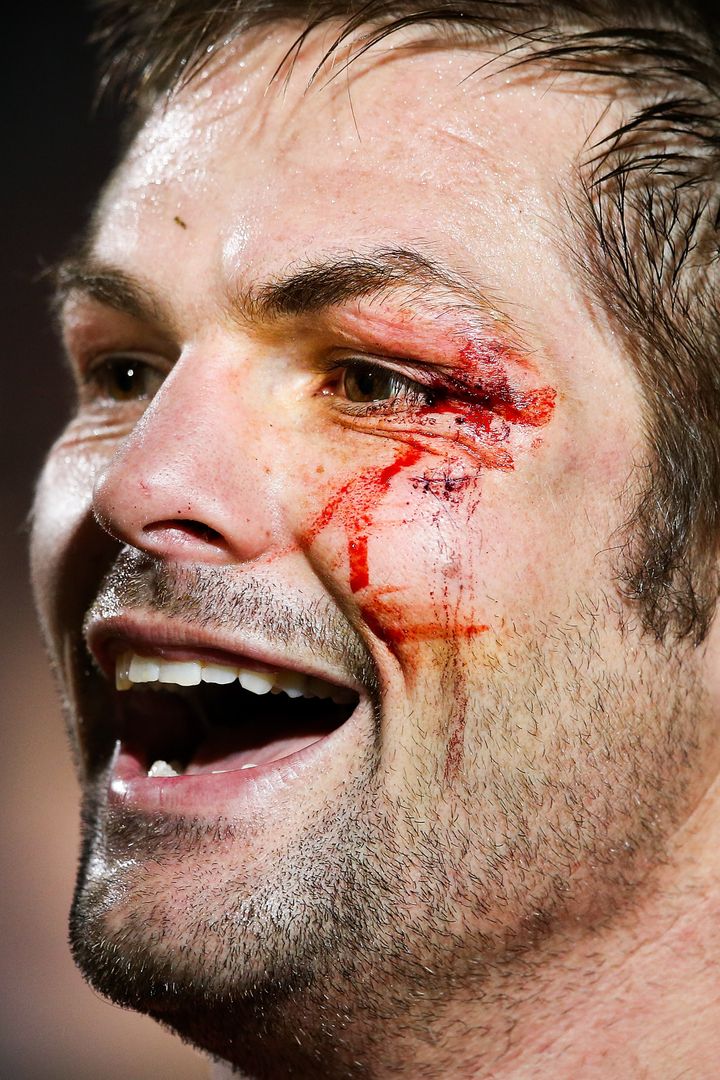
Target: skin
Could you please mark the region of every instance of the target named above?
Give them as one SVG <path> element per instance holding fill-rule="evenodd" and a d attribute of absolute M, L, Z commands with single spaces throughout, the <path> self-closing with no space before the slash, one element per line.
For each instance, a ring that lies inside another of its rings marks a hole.
<path fill-rule="evenodd" d="M 92 982 L 115 999 L 145 1011 L 250 1076 L 576 1077 L 712 1075 L 718 1017 L 708 962 L 717 906 L 717 649 L 715 629 L 703 648 L 666 647 L 644 637 L 616 586 L 617 559 L 636 467 L 643 463 L 642 402 L 620 339 L 584 297 L 565 243 L 569 227 L 559 194 L 572 189 L 587 133 L 602 123 L 607 102 L 541 76 L 464 81 L 483 58 L 476 50 L 416 48 L 370 53 L 332 83 L 306 84 L 321 52 L 311 40 L 288 81 L 267 85 L 293 34 L 281 30 L 242 42 L 148 121 L 100 200 L 92 242 L 92 259 L 138 280 L 155 313 L 122 312 L 74 288 L 63 307 L 64 337 L 79 387 L 79 409 L 50 454 L 37 494 L 32 560 L 38 603 L 63 692 L 91 822 L 74 914 L 76 955 Z M 303 671 L 321 650 L 326 677 L 360 690 L 359 711 L 302 779 L 252 784 L 184 808 L 181 799 L 154 814 L 107 794 L 114 738 L 109 689 L 96 666 L 111 635 L 130 644 L 143 634 L 170 652 L 212 639 L 241 656 L 264 650 Z M 309 262 L 410 247 L 464 281 L 461 289 L 410 284 L 308 313 L 263 317 L 247 297 Z M 354 356 L 390 367 L 410 383 L 368 413 L 349 400 L 343 368 Z M 143 363 L 142 393 L 113 399 L 106 359 L 129 352 Z M 517 401 L 543 392 L 543 423 L 502 418 L 499 372 Z M 449 383 L 445 411 L 421 395 Z M 482 400 L 486 425 L 468 423 Z"/>

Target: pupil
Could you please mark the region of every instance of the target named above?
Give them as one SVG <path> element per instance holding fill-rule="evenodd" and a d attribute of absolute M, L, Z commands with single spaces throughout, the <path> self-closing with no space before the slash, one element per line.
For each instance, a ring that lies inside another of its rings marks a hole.
<path fill-rule="evenodd" d="M 374 370 L 370 367 L 358 367 L 348 373 L 346 377 L 346 391 L 351 400 L 377 400 L 388 396 L 388 377 Z"/>
<path fill-rule="evenodd" d="M 121 370 L 120 377 L 120 385 L 122 390 L 129 391 L 132 387 L 135 373 L 133 367 L 128 367 Z"/>
<path fill-rule="evenodd" d="M 376 381 L 375 374 L 368 370 L 361 370 L 356 378 L 357 386 L 362 396 L 372 396 L 376 387 Z"/>
<path fill-rule="evenodd" d="M 129 364 L 121 364 L 116 366 L 114 374 L 116 389 L 119 395 L 125 396 L 129 396 L 135 391 L 136 377 L 136 371 L 133 365 Z"/>

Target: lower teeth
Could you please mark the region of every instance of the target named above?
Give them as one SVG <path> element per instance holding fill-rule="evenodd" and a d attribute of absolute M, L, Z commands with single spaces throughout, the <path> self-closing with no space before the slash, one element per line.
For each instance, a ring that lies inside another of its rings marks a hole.
<path fill-rule="evenodd" d="M 182 771 L 182 767 L 176 762 L 169 763 L 160 759 L 154 762 L 148 771 L 147 775 L 149 778 L 166 777 L 175 777 L 180 775 Z"/>
<path fill-rule="evenodd" d="M 163 778 L 176 777 L 184 774 L 184 770 L 181 764 L 176 761 L 169 763 L 159 758 L 152 764 L 147 773 L 148 778 Z M 240 766 L 241 770 L 252 769 L 258 767 L 253 762 Z M 212 774 L 218 774 L 226 772 L 231 770 L 213 769 Z"/>

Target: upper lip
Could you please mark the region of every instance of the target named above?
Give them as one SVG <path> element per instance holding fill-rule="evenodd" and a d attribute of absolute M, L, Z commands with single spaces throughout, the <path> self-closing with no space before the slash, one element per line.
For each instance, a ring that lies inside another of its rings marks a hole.
<path fill-rule="evenodd" d="M 346 671 L 341 671 L 318 662 L 317 657 L 296 655 L 269 642 L 229 640 L 216 630 L 186 624 L 176 619 L 171 620 L 147 613 L 127 613 L 89 620 L 85 627 L 85 638 L 89 650 L 107 680 L 114 681 L 116 659 L 122 653 L 131 651 L 144 656 L 164 656 L 170 659 L 204 659 L 208 662 L 248 667 L 270 671 L 292 671 L 318 678 L 361 694 L 364 687 Z"/>

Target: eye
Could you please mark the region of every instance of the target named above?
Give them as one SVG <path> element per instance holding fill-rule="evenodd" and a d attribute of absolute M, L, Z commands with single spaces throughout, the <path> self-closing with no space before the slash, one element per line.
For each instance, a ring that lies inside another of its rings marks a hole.
<path fill-rule="evenodd" d="M 431 405 L 435 399 L 431 389 L 391 369 L 369 362 L 355 361 L 349 363 L 340 373 L 336 387 L 335 393 L 351 403 L 362 404 L 397 402 L 401 401 L 407 405 Z"/>
<path fill-rule="evenodd" d="M 95 363 L 88 371 L 85 377 L 92 397 L 120 403 L 148 400 L 152 398 L 162 383 L 164 375 L 157 367 L 142 358 L 129 355 L 117 355 L 105 358 Z"/>

